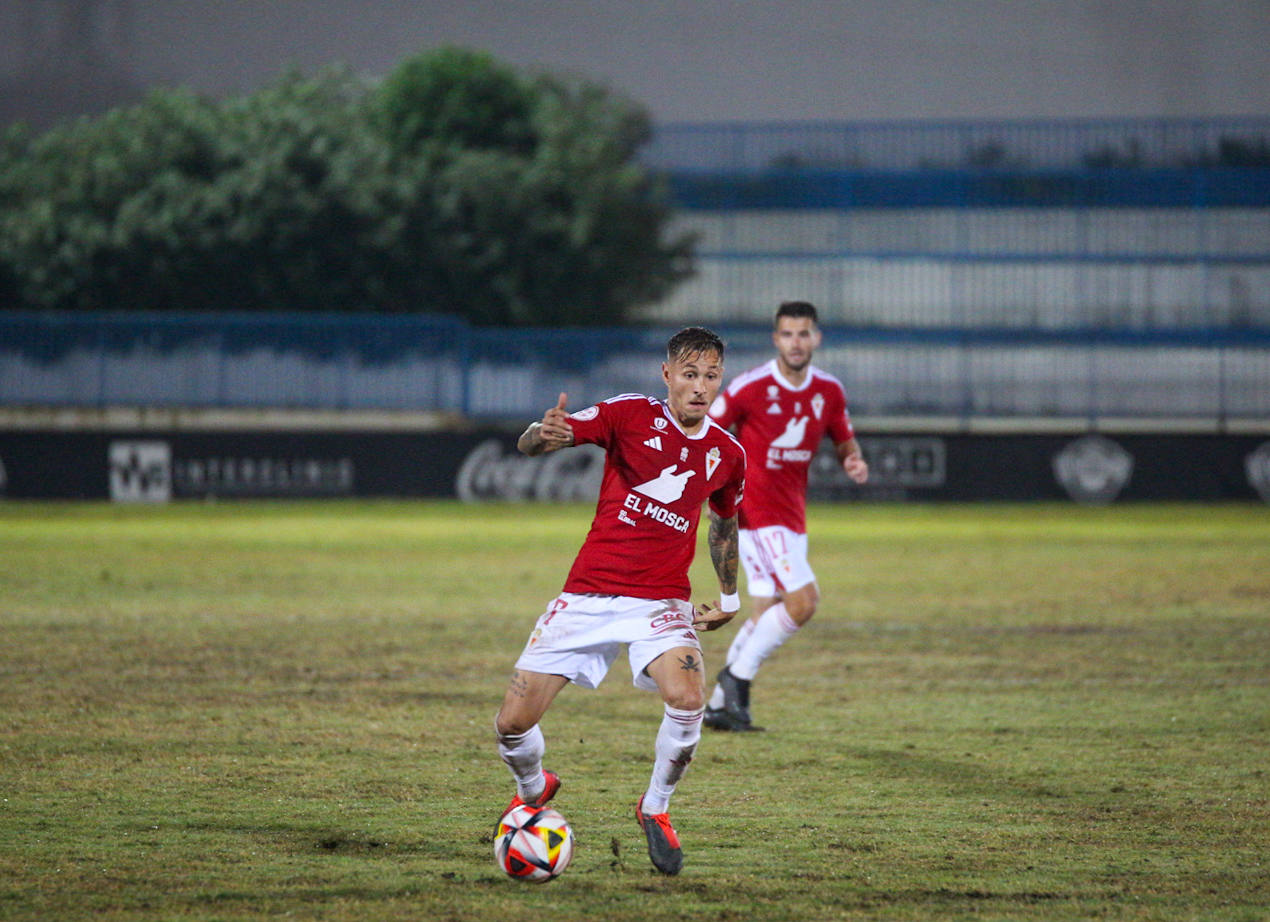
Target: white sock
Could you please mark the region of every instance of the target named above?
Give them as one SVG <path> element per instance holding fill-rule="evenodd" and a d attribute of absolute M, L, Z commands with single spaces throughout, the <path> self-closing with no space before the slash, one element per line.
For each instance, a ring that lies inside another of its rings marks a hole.
<path fill-rule="evenodd" d="M 798 631 L 799 625 L 788 615 L 784 603 L 780 602 L 770 607 L 761 615 L 756 626 L 736 658 L 728 666 L 729 671 L 738 679 L 753 680 L 763 661 Z"/>
<path fill-rule="evenodd" d="M 729 665 L 735 660 L 737 655 L 753 632 L 756 623 L 754 619 L 747 618 L 738 630 L 726 654 L 725 665 Z M 725 698 L 723 691 L 720 686 L 716 683 L 713 689 L 708 703 L 710 708 L 718 709 L 723 707 Z"/>
<path fill-rule="evenodd" d="M 667 812 L 669 800 L 682 776 L 692 759 L 701 734 L 703 710 L 682 710 L 665 705 L 664 716 L 656 738 L 654 767 L 648 788 L 643 799 L 643 812 L 648 816 Z"/>
<path fill-rule="evenodd" d="M 535 725 L 523 734 L 497 734 L 498 749 L 501 757 L 510 770 L 516 782 L 518 795 L 528 803 L 544 791 L 545 783 L 542 768 L 542 758 L 545 751 L 545 740 L 539 725 Z"/>
<path fill-rule="evenodd" d="M 725 663 L 730 665 L 735 659 L 753 632 L 757 623 L 757 619 L 751 618 L 747 618 L 738 630 L 727 652 Z"/>

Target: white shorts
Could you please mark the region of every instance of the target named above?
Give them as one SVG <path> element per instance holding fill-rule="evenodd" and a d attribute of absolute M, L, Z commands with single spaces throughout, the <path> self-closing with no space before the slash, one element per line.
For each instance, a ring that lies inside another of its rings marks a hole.
<path fill-rule="evenodd" d="M 621 596 L 561 593 L 538 620 L 522 653 L 516 663 L 516 668 L 540 673 L 564 676 L 581 687 L 595 689 L 604 678 L 623 644 L 627 644 L 630 665 L 635 686 L 649 690 L 657 690 L 656 682 L 643 670 L 665 651 L 681 647 L 690 647 L 700 651 L 700 642 L 692 626 L 693 606 L 684 600 L 650 600 Z"/>
<path fill-rule="evenodd" d="M 739 531 L 739 555 L 746 574 L 747 591 L 750 596 L 761 598 L 776 597 L 796 590 L 815 581 L 815 575 L 807 560 L 808 539 L 806 534 L 800 534 L 782 526 L 767 526 L 757 529 L 743 529 Z"/>

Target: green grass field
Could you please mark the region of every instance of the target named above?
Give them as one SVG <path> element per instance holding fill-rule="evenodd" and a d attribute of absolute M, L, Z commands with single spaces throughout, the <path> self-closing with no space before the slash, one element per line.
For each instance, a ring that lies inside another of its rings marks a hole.
<path fill-rule="evenodd" d="M 754 713 L 766 734 L 706 734 L 671 811 L 685 844 L 685 872 L 672 880 L 652 872 L 631 809 L 647 781 L 660 702 L 633 687 L 623 658 L 598 692 L 566 689 L 544 723 L 550 766 L 567 782 L 558 800 L 579 839 L 573 867 L 542 887 L 504 880 L 491 863 L 491 829 L 513 788 L 492 744 L 492 717 L 531 623 L 558 588 L 589 522 L 590 508 L 334 502 L 323 504 L 184 504 L 161 507 L 0 503 L 0 919 L 632 920 L 1270 919 L 1270 511 L 1263 506 L 820 506 L 811 511 L 812 553 L 825 602 L 810 626 L 770 662 L 755 684 Z M 700 598 L 717 594 L 705 553 L 693 568 Z M 712 673 L 732 634 L 730 627 L 705 638 Z"/>

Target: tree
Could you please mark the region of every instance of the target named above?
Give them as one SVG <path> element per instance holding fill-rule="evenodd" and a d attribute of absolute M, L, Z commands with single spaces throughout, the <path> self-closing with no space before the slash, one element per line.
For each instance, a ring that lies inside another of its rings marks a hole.
<path fill-rule="evenodd" d="M 446 49 L 409 59 L 377 87 L 333 71 L 312 79 L 293 74 L 255 94 L 218 103 L 181 91 L 156 91 L 140 105 L 64 125 L 38 137 L 12 130 L 0 147 L 0 282 L 18 293 L 10 306 L 65 309 L 354 310 L 454 312 L 482 324 L 621 323 L 629 307 L 660 297 L 689 270 L 692 240 L 662 241 L 670 213 L 666 191 L 635 159 L 651 128 L 640 107 L 594 84 L 543 76 L 524 77 L 484 53 Z"/>
<path fill-rule="evenodd" d="M 375 104 L 377 122 L 395 150 L 401 172 L 418 178 L 402 237 L 400 268 L 420 267 L 412 299 L 461 306 L 466 316 L 480 324 L 603 324 L 620 322 L 629 307 L 659 298 L 690 271 L 692 241 L 686 237 L 664 243 L 661 238 L 670 216 L 667 192 L 636 160 L 637 151 L 650 137 L 650 124 L 640 107 L 594 84 L 551 77 L 522 78 L 483 54 L 451 49 L 407 62 L 381 86 Z"/>

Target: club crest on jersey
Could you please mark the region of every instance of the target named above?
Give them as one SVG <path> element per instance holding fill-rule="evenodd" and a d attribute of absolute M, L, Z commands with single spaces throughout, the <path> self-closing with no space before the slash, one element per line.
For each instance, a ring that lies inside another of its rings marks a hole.
<path fill-rule="evenodd" d="M 682 462 L 686 461 L 688 457 L 689 451 L 688 447 L 685 446 L 681 448 L 680 456 L 679 460 Z"/>
<path fill-rule="evenodd" d="M 721 460 L 721 454 L 718 447 L 714 446 L 707 452 L 705 460 L 707 481 L 712 477 Z"/>
<path fill-rule="evenodd" d="M 822 394 L 817 393 L 812 397 L 811 402 L 812 409 L 817 420 L 821 419 L 822 414 L 825 403 L 825 399 Z"/>
<path fill-rule="evenodd" d="M 667 420 L 663 417 L 659 416 L 654 419 L 652 424 L 654 428 L 660 431 L 664 431 L 668 425 Z"/>

